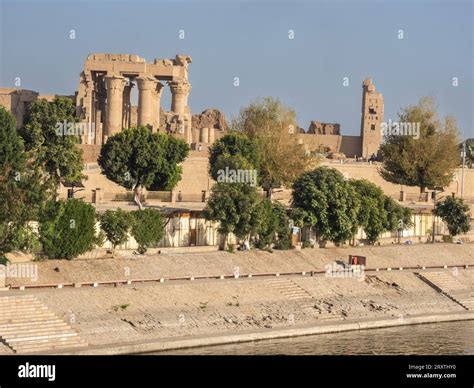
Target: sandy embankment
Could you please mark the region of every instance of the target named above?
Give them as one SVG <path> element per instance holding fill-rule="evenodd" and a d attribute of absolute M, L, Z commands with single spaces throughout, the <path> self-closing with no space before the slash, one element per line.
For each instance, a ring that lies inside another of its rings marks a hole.
<path fill-rule="evenodd" d="M 225 252 L 217 252 L 178 254 L 169 254 L 142 256 L 133 255 L 131 251 L 118 252 L 119 258 L 114 259 L 66 260 L 49 260 L 35 263 L 38 267 L 38 277 L 36 281 L 26 278 L 7 278 L 6 282 L 13 285 L 103 281 L 111 280 L 210 275 L 232 275 L 237 267 L 241 274 L 250 273 L 289 272 L 317 270 L 323 270 L 325 265 L 339 259 L 346 262 L 349 254 L 367 256 L 367 268 L 402 267 L 440 265 L 458 265 L 465 264 L 474 265 L 474 244 L 459 245 L 438 243 L 434 245 L 430 244 L 406 245 L 396 246 L 331 248 L 325 249 L 306 249 L 299 251 L 276 251 L 272 253 L 257 251 L 229 253 Z"/>
<path fill-rule="evenodd" d="M 69 323 L 91 345 L 87 352 L 100 353 L 140 352 L 217 343 L 232 342 L 333 331 L 361 329 L 371 325 L 380 326 L 428 322 L 472 316 L 461 306 L 424 283 L 410 271 L 370 272 L 363 278 L 331 278 L 323 276 L 310 276 L 262 278 L 134 284 L 128 286 L 110 287 L 8 291 L 9 295 L 32 293 L 60 317 Z M 139 259 L 114 259 L 64 262 L 58 261 L 39 263 L 39 283 L 116 279 L 124 278 L 124 269 L 128 268 L 131 278 L 141 278 L 191 275 L 232 274 L 236 266 L 242 273 L 281 272 L 323 269 L 326 264 L 337 258 L 346 258 L 348 254 L 362 254 L 368 257 L 370 267 L 385 267 L 474 264 L 473 245 L 436 244 L 415 246 L 303 250 L 296 252 L 251 252 L 232 254 L 221 252 L 201 254 L 164 255 Z M 474 269 L 460 269 L 457 279 L 469 292 L 473 293 Z"/>

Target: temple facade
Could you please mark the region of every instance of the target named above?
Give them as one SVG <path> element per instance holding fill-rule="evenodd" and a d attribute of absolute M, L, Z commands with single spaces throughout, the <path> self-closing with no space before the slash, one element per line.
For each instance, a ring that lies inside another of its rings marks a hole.
<path fill-rule="evenodd" d="M 139 125 L 149 127 L 152 131 L 166 133 L 181 138 L 189 144 L 193 150 L 206 152 L 208 146 L 229 130 L 222 113 L 213 109 L 207 110 L 198 115 L 192 115 L 188 102 L 191 89 L 188 74 L 188 68 L 192 61 L 189 55 L 176 55 L 174 59 L 164 59 L 156 58 L 150 62 L 137 55 L 121 54 L 94 53 L 87 56 L 80 74 L 78 89 L 74 96 L 66 96 L 73 100 L 81 127 L 88 130 L 81 131 L 80 139 L 86 162 L 96 161 L 101 146 L 111 136 L 127 128 Z M 336 123 L 324 123 L 317 121 L 312 121 L 307 131 L 300 128 L 292 131 L 307 152 L 321 152 L 351 158 L 369 158 L 378 152 L 382 140 L 381 127 L 384 116 L 384 103 L 382 94 L 377 92 L 371 79 L 367 78 L 362 85 L 362 104 L 360 136 L 352 136 L 342 135 L 340 125 Z M 25 114 L 30 103 L 41 97 L 51 101 L 55 96 L 46 96 L 30 90 L 9 88 L 0 88 L 0 103 L 15 115 L 18 127 L 22 126 Z M 161 104 L 162 96 L 167 88 L 172 97 L 169 109 L 164 109 Z"/>
<path fill-rule="evenodd" d="M 191 114 L 188 103 L 188 97 L 191 90 L 191 85 L 188 79 L 188 67 L 191 62 L 191 57 L 186 55 L 178 55 L 173 59 L 154 59 L 152 63 L 147 63 L 145 59 L 136 55 L 116 54 L 90 54 L 84 62 L 84 68 L 80 75 L 79 87 L 76 98 L 77 114 L 81 122 L 89 123 L 91 130 L 89 135 L 82 138 L 83 144 L 103 144 L 108 137 L 124 129 L 136 125 L 148 126 L 154 131 L 165 131 L 183 139 L 190 144 L 197 140 L 193 134 L 191 124 Z M 164 111 L 161 107 L 161 97 L 166 84 L 171 92 L 171 106 L 169 111 Z M 138 89 L 138 104 L 136 110 L 133 109 L 131 96 L 133 88 Z"/>

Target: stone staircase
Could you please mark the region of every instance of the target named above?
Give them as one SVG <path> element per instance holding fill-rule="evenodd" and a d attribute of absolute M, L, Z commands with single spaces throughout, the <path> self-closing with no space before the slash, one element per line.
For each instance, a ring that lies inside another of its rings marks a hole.
<path fill-rule="evenodd" d="M 69 325 L 60 319 L 35 297 L 31 295 L 25 295 L 23 296 L 14 296 L 0 297 L 0 341 L 9 347 L 16 353 L 29 353 L 53 351 L 59 349 L 81 347 L 88 346 Z"/>
<path fill-rule="evenodd" d="M 338 317 L 333 315 L 329 309 L 325 307 L 324 302 L 319 301 L 312 296 L 309 292 L 289 278 L 278 278 L 276 279 L 269 279 L 265 281 L 277 291 L 284 295 L 288 300 L 293 301 L 297 304 L 298 308 L 317 317 L 317 319 L 333 319 Z"/>
<path fill-rule="evenodd" d="M 419 277 L 438 291 L 442 293 L 463 307 L 467 310 L 474 310 L 474 290 L 461 283 L 450 271 L 445 271 L 443 272 L 425 272 L 422 274 L 418 274 Z"/>

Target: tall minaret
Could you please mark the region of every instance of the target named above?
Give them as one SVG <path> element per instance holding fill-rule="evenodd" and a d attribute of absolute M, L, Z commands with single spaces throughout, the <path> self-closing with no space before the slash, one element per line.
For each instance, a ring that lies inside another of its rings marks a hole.
<path fill-rule="evenodd" d="M 372 82 L 371 78 L 366 78 L 363 83 L 362 109 L 361 128 L 361 156 L 368 159 L 373 154 L 377 154 L 381 143 L 381 124 L 384 118 L 384 106 L 383 97 L 381 93 L 375 91 L 375 86 Z"/>

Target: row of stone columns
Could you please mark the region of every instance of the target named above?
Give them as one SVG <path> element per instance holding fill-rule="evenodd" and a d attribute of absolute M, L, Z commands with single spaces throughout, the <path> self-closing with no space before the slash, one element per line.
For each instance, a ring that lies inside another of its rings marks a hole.
<path fill-rule="evenodd" d="M 106 130 L 105 135 L 108 137 L 122 130 L 123 127 L 130 125 L 130 111 L 131 105 L 130 100 L 132 84 L 128 83 L 125 77 L 118 75 L 107 75 L 105 78 L 107 93 Z M 138 113 L 137 121 L 138 125 L 147 126 L 158 128 L 160 121 L 160 105 L 163 86 L 156 78 L 145 75 L 136 78 L 138 91 Z M 186 111 L 187 101 L 191 86 L 187 80 L 181 81 L 168 81 L 172 96 L 171 111 L 183 118 Z M 127 114 L 123 115 L 124 109 Z"/>

